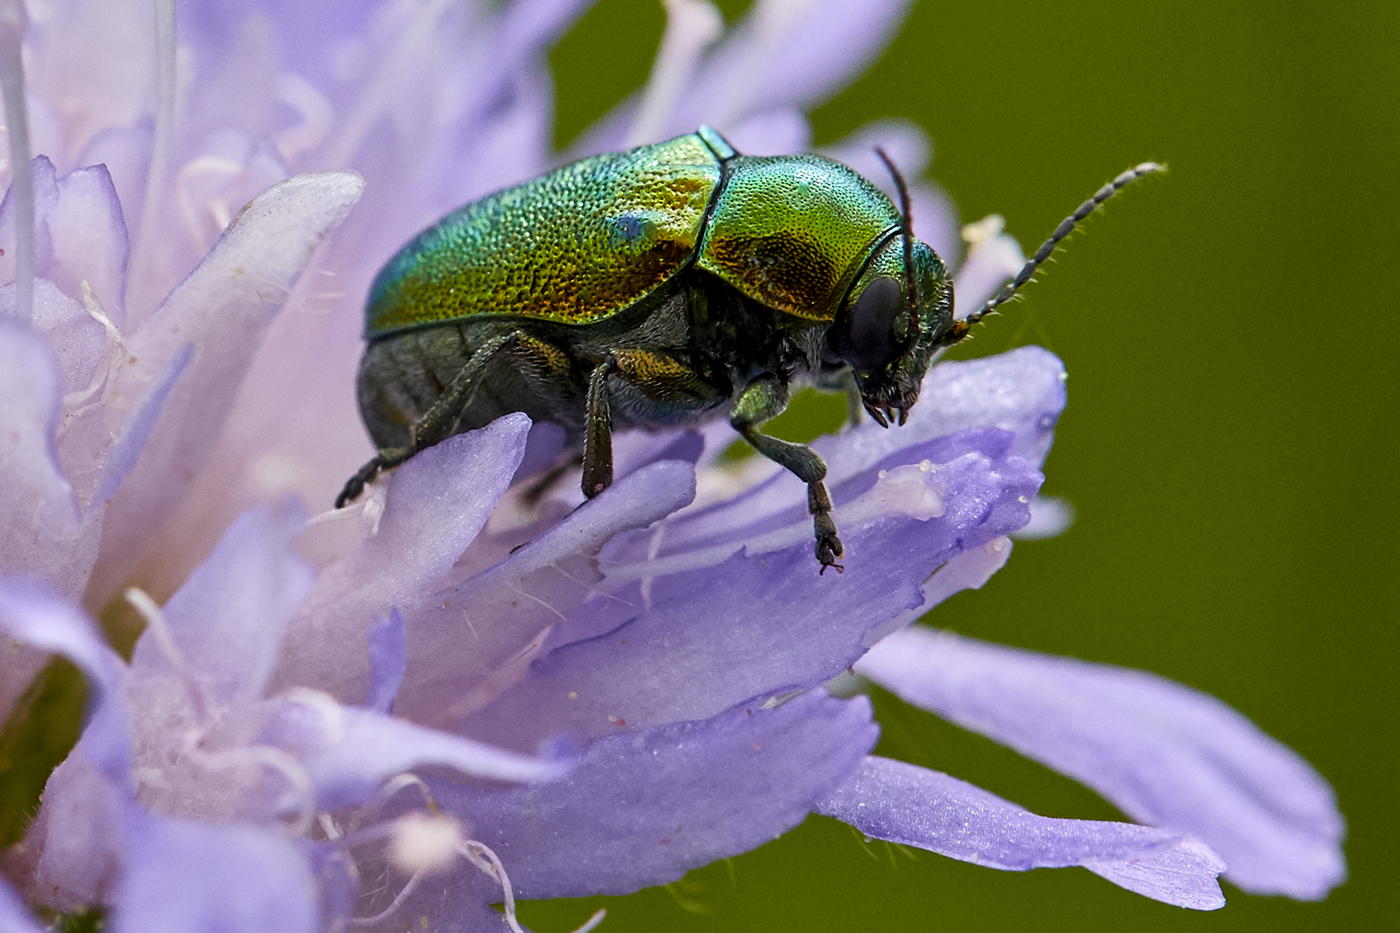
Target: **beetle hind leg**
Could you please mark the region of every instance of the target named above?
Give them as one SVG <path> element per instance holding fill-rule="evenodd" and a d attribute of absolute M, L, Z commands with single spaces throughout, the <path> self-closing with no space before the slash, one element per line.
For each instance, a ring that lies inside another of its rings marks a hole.
<path fill-rule="evenodd" d="M 398 466 L 422 450 L 435 445 L 453 435 L 458 423 L 471 400 L 493 358 L 502 353 L 510 354 L 533 351 L 539 343 L 518 330 L 482 345 L 459 370 L 434 403 L 409 428 L 409 444 L 404 447 L 381 448 L 378 454 L 358 470 L 347 482 L 335 502 L 336 508 L 341 508 L 358 497 L 366 485 L 374 480 L 380 472 Z"/>
<path fill-rule="evenodd" d="M 759 453 L 787 469 L 808 485 L 808 509 L 813 519 L 816 558 L 821 565 L 821 574 L 829 567 L 841 572 L 845 568 L 837 562 L 845 553 L 832 514 L 832 503 L 824 482 L 828 467 L 822 457 L 806 445 L 785 441 L 762 434 L 757 425 L 774 417 L 786 408 L 788 397 L 786 382 L 768 373 L 747 385 L 737 400 L 730 418 L 731 424 Z"/>

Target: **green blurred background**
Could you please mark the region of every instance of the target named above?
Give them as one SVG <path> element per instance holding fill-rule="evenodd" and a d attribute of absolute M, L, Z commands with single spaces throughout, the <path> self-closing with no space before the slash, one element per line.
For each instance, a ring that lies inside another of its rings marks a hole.
<path fill-rule="evenodd" d="M 1059 539 L 1024 543 L 983 591 L 961 594 L 932 614 L 932 623 L 987 640 L 1148 669 L 1214 693 L 1304 755 L 1334 784 L 1349 825 L 1350 880 L 1319 905 L 1246 895 L 1226 885 L 1227 908 L 1203 915 L 1141 899 L 1079 869 L 1008 874 L 876 843 L 867 846 L 845 826 L 818 817 L 761 850 L 694 872 L 680 883 L 631 896 L 525 905 L 524 919 L 538 930 L 569 929 L 599 904 L 610 909 L 605 930 L 1043 930 L 1354 930 L 1393 926 L 1400 900 L 1397 647 L 1400 515 L 1393 496 L 1400 432 L 1400 318 L 1392 275 L 1400 255 L 1400 5 L 1391 0 L 1303 5 L 1221 3 L 947 3 L 919 0 L 898 39 L 862 79 L 813 114 L 816 145 L 834 142 L 870 119 L 899 116 L 920 122 L 935 142 L 932 172 L 969 220 L 997 211 L 1029 249 L 1083 198 L 1123 168 L 1149 158 L 1170 163 L 1170 175 L 1142 184 L 1095 220 L 1009 314 L 993 319 L 957 355 L 984 355 L 1035 342 L 1060 354 L 1070 374 L 1070 403 L 1048 465 L 1046 491 L 1073 501 L 1078 523 Z M 1117 812 L 1091 792 L 987 741 L 880 696 L 881 753 L 946 770 L 1046 815 L 1112 819 Z M 559 144 L 563 145 L 645 79 L 664 21 L 652 0 L 603 0 L 555 50 Z M 721 4 L 731 24 L 747 3 Z"/>

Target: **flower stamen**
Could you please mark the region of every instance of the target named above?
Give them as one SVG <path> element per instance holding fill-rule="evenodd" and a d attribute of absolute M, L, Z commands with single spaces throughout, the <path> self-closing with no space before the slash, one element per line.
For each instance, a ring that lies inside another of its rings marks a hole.
<path fill-rule="evenodd" d="M 32 319 L 35 246 L 35 206 L 28 115 L 25 91 L 22 45 L 28 19 L 23 0 L 0 0 L 0 88 L 3 94 L 12 165 L 12 186 L 15 199 L 16 237 L 16 283 L 15 314 L 20 321 L 27 323 Z"/>
<path fill-rule="evenodd" d="M 111 376 L 117 360 L 124 352 L 125 346 L 124 338 L 119 328 L 107 315 L 87 280 L 83 278 L 81 285 L 85 310 L 88 316 L 104 327 L 106 342 L 99 361 L 87 386 L 83 389 L 65 395 L 61 404 L 65 413 L 56 433 L 56 442 L 61 441 L 72 423 L 80 417 L 104 402 L 107 396 L 106 389 L 111 381 Z"/>
<path fill-rule="evenodd" d="M 212 718 L 203 691 L 190 671 L 183 655 L 176 642 L 160 607 L 148 593 L 136 587 L 129 587 L 124 594 L 124 598 L 143 618 L 154 643 L 180 678 L 188 696 L 201 733 L 212 725 Z"/>
<path fill-rule="evenodd" d="M 158 214 L 167 176 L 175 117 L 176 97 L 176 65 L 177 49 L 175 0 L 154 0 L 156 65 L 155 110 L 151 159 L 148 170 L 139 231 L 130 262 L 131 275 L 128 281 L 128 294 L 135 279 L 147 272 L 159 222 Z"/>

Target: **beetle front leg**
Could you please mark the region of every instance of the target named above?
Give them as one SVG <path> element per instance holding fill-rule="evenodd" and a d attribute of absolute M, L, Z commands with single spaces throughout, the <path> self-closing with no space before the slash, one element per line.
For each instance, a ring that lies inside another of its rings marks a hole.
<path fill-rule="evenodd" d="M 832 504 L 824 482 L 828 467 L 822 458 L 808 446 L 776 439 L 761 433 L 757 427 L 785 410 L 788 400 L 787 382 L 772 374 L 764 374 L 746 386 L 736 401 L 730 418 L 731 424 L 759 453 L 789 470 L 808 485 L 808 508 L 812 516 L 816 541 L 815 554 L 822 566 L 821 573 L 829 566 L 840 572 L 845 568 L 836 561 L 845 554 L 831 513 Z"/>

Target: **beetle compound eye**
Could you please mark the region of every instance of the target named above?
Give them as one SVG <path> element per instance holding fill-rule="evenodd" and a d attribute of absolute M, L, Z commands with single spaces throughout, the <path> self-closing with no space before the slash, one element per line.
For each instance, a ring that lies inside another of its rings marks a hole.
<path fill-rule="evenodd" d="M 897 356 L 902 344 L 895 330 L 895 320 L 909 309 L 899 283 L 892 278 L 882 276 L 873 280 L 860 295 L 852 310 L 847 341 L 842 353 L 843 358 L 857 371 L 870 372 L 884 367 L 893 357 Z"/>

